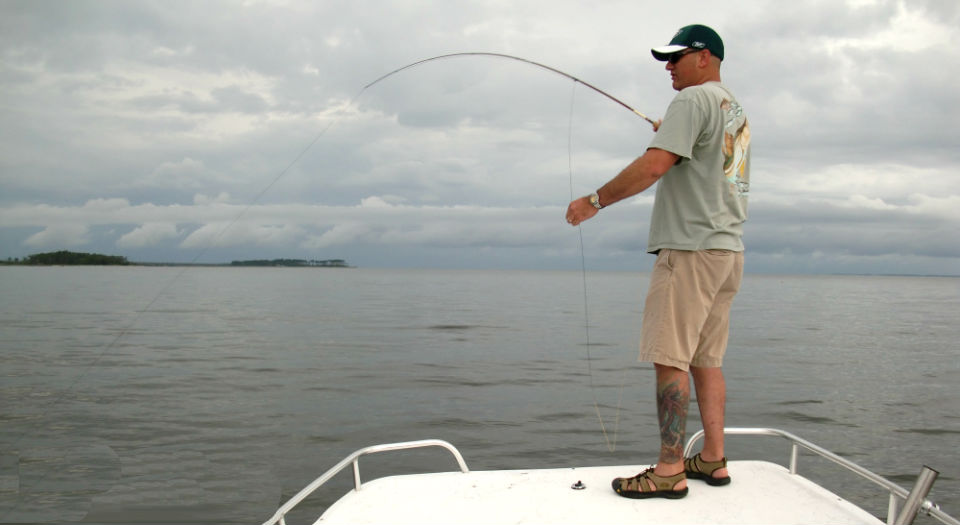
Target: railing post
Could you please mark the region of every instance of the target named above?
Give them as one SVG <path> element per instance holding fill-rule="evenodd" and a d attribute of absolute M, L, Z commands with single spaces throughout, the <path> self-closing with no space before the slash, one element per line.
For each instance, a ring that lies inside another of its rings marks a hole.
<path fill-rule="evenodd" d="M 359 491 L 361 487 L 361 482 L 359 468 L 359 457 L 356 457 L 352 463 L 353 475 L 354 480 L 355 490 Z"/>
<path fill-rule="evenodd" d="M 914 486 L 907 497 L 903 507 L 894 522 L 894 525 L 907 525 L 912 524 L 919 510 L 937 477 L 939 472 L 925 465 L 924 465 Z"/>
<path fill-rule="evenodd" d="M 790 474 L 797 474 L 798 470 L 798 459 L 799 447 L 795 441 L 792 445 L 790 459 L 789 468 Z"/>

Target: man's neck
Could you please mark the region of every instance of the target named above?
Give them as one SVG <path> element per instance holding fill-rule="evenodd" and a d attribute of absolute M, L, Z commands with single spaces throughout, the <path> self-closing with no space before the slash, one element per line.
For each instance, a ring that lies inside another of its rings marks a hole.
<path fill-rule="evenodd" d="M 708 82 L 722 82 L 720 75 L 718 71 L 714 71 L 710 72 L 707 72 L 702 79 L 698 84 L 699 86 Z"/>

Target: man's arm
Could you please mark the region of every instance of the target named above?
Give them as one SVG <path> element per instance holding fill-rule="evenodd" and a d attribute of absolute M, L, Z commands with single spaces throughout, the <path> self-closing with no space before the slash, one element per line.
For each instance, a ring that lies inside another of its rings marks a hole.
<path fill-rule="evenodd" d="M 642 192 L 651 186 L 681 158 L 677 155 L 662 149 L 650 148 L 641 156 L 636 159 L 597 191 L 601 205 L 605 207 L 614 203 Z M 591 204 L 588 197 L 583 197 L 573 201 L 569 204 L 566 216 L 568 222 L 575 226 L 595 215 L 599 210 Z"/>

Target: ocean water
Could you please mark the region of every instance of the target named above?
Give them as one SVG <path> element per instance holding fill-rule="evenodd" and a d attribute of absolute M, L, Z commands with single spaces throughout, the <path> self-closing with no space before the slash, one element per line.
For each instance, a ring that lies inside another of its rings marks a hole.
<path fill-rule="evenodd" d="M 0 522 L 165 523 L 262 523 L 283 502 L 352 451 L 373 444 L 429 438 L 446 439 L 458 447 L 472 470 L 650 463 L 658 453 L 653 367 L 636 361 L 640 314 L 648 276 L 641 273 L 589 272 L 585 282 L 580 272 L 470 271 L 285 268 L 0 267 Z M 735 305 L 725 371 L 728 384 L 727 426 L 778 427 L 817 443 L 909 488 L 925 463 L 941 472 L 930 496 L 952 515 L 960 515 L 960 278 L 747 275 Z M 886 514 L 886 493 L 815 456 L 801 453 L 800 472 L 880 516 Z M 376 455 L 360 461 L 362 478 L 456 468 L 445 451 L 423 450 Z M 728 437 L 728 457 L 788 461 L 789 445 L 776 437 Z M 287 523 L 310 522 L 352 485 L 346 471 L 290 515 Z M 692 406 L 688 434 L 700 428 Z"/>

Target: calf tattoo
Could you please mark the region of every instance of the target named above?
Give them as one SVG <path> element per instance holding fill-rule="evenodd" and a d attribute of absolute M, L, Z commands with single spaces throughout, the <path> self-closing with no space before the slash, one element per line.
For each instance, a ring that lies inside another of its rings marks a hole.
<path fill-rule="evenodd" d="M 658 416 L 660 429 L 661 443 L 660 461 L 666 463 L 676 463 L 682 460 L 685 435 L 685 426 L 690 399 L 689 384 L 685 385 L 678 381 L 658 385 L 657 398 Z"/>

